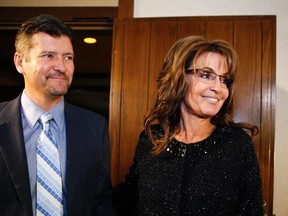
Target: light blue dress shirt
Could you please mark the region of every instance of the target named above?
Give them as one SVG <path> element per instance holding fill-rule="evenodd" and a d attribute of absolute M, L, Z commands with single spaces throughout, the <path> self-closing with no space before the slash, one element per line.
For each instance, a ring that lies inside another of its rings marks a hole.
<path fill-rule="evenodd" d="M 27 96 L 24 89 L 21 98 L 21 113 L 23 129 L 24 137 L 28 166 L 30 182 L 31 194 L 32 199 L 33 215 L 36 216 L 36 147 L 37 139 L 42 129 L 42 127 L 38 120 L 41 115 L 45 112 Z M 64 97 L 62 100 L 50 110 L 48 112 L 53 115 L 54 121 L 50 124 L 52 125 L 51 129 L 53 133 L 58 144 L 59 151 L 60 163 L 62 174 L 62 178 L 64 193 L 65 195 L 65 191 L 66 157 L 66 130 L 64 110 Z M 65 211 L 65 198 L 64 196 L 64 213 Z"/>

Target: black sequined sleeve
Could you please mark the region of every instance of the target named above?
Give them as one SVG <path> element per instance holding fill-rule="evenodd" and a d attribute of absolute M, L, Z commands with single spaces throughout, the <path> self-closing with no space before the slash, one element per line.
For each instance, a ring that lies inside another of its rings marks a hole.
<path fill-rule="evenodd" d="M 244 140 L 241 158 L 242 167 L 240 181 L 240 187 L 239 196 L 240 208 L 241 216 L 263 216 L 264 214 L 262 190 L 261 176 L 257 156 L 255 152 L 254 145 L 252 141 L 249 136 L 249 138 L 245 139 Z"/>

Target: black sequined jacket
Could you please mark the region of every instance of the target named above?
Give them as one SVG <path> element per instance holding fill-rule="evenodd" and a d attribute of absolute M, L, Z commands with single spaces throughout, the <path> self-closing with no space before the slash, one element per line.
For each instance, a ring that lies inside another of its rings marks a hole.
<path fill-rule="evenodd" d="M 126 176 L 126 181 L 117 185 L 114 189 L 114 204 L 118 211 L 119 216 L 139 215 L 142 216 L 183 216 L 187 215 L 200 216 L 264 216 L 260 171 L 252 140 L 246 132 L 239 128 L 217 127 L 213 133 L 206 139 L 202 141 L 188 145 L 174 140 L 169 144 L 165 152 L 161 155 L 157 157 L 152 157 L 150 153 L 152 145 L 143 131 L 140 135 L 134 160 L 129 172 Z M 161 131 L 161 127 L 157 126 L 156 130 Z"/>

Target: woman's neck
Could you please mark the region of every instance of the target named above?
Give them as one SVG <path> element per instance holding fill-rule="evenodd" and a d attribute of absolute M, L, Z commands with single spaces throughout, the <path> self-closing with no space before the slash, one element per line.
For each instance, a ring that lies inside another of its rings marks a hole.
<path fill-rule="evenodd" d="M 182 117 L 180 121 L 180 129 L 178 133 L 176 134 L 175 138 L 179 141 L 189 144 L 190 143 L 194 143 L 205 139 L 211 135 L 215 129 L 215 125 L 211 124 L 210 118 L 201 118 L 194 116 L 189 115 L 189 116 L 185 118 Z"/>

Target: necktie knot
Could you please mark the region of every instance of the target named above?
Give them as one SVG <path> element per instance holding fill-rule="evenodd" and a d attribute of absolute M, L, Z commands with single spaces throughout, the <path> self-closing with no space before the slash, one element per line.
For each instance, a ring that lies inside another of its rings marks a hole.
<path fill-rule="evenodd" d="M 49 125 L 49 121 L 53 119 L 53 117 L 49 112 L 45 112 L 47 113 L 43 113 L 40 117 L 39 119 L 40 123 L 44 126 L 43 127 L 46 125 L 50 126 Z"/>

